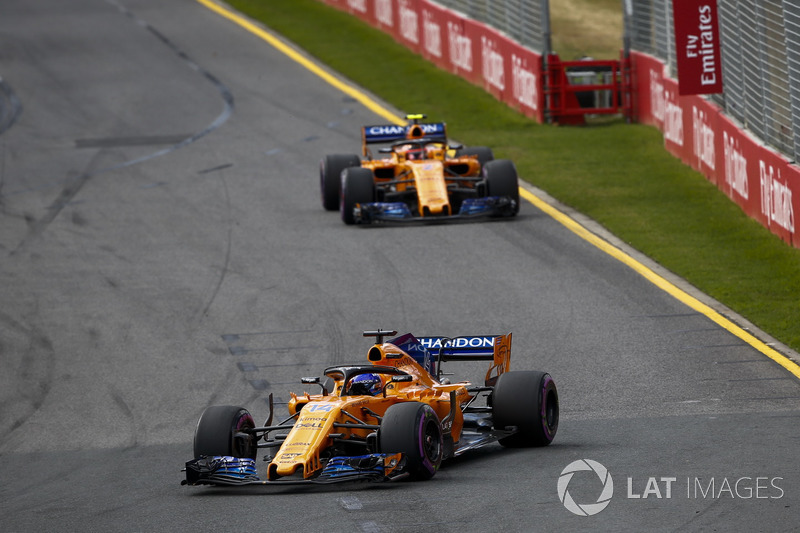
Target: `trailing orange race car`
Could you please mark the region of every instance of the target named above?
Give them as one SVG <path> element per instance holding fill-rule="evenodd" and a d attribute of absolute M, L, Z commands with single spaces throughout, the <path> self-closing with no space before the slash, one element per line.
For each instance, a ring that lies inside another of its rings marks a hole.
<path fill-rule="evenodd" d="M 485 216 L 502 217 L 516 216 L 519 209 L 518 175 L 514 164 L 506 159 L 495 160 L 491 149 L 486 147 L 466 147 L 449 144 L 444 123 L 423 123 L 424 115 L 408 115 L 409 124 L 402 126 L 391 124 L 362 127 L 362 156 L 342 154 L 327 155 L 320 161 L 320 180 L 322 204 L 326 210 L 339 210 L 345 224 L 367 224 L 377 222 L 436 222 Z M 374 158 L 369 147 L 376 144 L 385 145 L 378 150 L 386 157 Z"/>
<path fill-rule="evenodd" d="M 377 338 L 367 353 L 367 363 L 326 368 L 323 377 L 303 378 L 300 382 L 321 387 L 321 393 L 292 394 L 288 404 L 289 418 L 273 426 L 273 395 L 269 395 L 270 413 L 264 425 L 257 426 L 248 410 L 237 406 L 209 406 L 199 418 L 194 437 L 194 459 L 186 463 L 184 485 L 229 485 L 331 483 L 354 480 L 384 481 L 408 478 L 422 480 L 433 477 L 442 461 L 495 442 L 512 448 L 550 445 L 558 430 L 559 402 L 555 383 L 548 373 L 532 371 L 509 371 L 511 336 L 421 337 L 406 334 L 384 342 L 384 337 L 397 335 L 396 331 L 366 331 L 363 336 Z M 441 370 L 442 362 L 484 360 L 492 362 L 482 384 L 451 382 Z M 260 476 L 255 461 L 259 450 L 266 451 L 265 477 Z"/>

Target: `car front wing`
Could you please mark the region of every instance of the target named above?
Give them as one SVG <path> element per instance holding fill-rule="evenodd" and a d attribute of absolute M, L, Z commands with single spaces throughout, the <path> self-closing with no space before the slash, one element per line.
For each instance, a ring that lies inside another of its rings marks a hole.
<path fill-rule="evenodd" d="M 368 224 L 379 221 L 404 223 L 413 222 L 424 222 L 435 223 L 484 217 L 507 217 L 515 215 L 517 211 L 517 202 L 510 197 L 490 196 L 489 197 L 471 198 L 464 199 L 458 214 L 443 216 L 414 216 L 406 203 L 402 202 L 377 202 L 360 204 L 354 208 L 354 219 L 361 224 Z"/>
<path fill-rule="evenodd" d="M 312 478 L 302 479 L 294 477 L 275 480 L 265 480 L 258 477 L 254 459 L 223 456 L 204 456 L 187 462 L 185 466 L 186 479 L 182 481 L 181 485 L 219 485 L 226 486 L 273 485 L 329 484 L 353 481 L 363 481 L 374 482 L 399 480 L 407 476 L 403 471 L 405 462 L 401 454 L 371 454 L 360 456 L 347 456 L 331 458 L 319 474 Z"/>

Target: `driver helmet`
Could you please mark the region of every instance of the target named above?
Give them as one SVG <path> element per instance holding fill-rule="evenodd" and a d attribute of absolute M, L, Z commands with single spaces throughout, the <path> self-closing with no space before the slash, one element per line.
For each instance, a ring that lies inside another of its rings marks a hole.
<path fill-rule="evenodd" d="M 379 375 L 372 373 L 367 373 L 356 376 L 351 382 L 350 391 L 350 395 L 367 395 L 374 396 L 378 394 L 382 391 L 382 381 Z"/>
<path fill-rule="evenodd" d="M 404 153 L 407 160 L 420 160 L 424 159 L 424 148 L 417 144 L 405 144 L 401 147 L 401 151 Z"/>
<path fill-rule="evenodd" d="M 425 154 L 423 148 L 418 146 L 414 146 L 406 152 L 407 155 L 407 159 L 412 160 L 420 160 L 425 159 Z"/>

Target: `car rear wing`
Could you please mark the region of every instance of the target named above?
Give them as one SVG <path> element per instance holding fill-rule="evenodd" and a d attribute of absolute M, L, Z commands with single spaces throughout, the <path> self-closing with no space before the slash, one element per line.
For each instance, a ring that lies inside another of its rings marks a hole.
<path fill-rule="evenodd" d="M 486 386 L 494 385 L 501 373 L 508 371 L 509 364 L 511 359 L 511 333 L 504 335 L 477 335 L 461 337 L 421 337 L 408 339 L 404 336 L 397 339 L 399 347 L 415 358 L 422 356 L 422 360 L 429 361 L 436 360 L 436 366 L 426 366 L 426 370 L 439 377 L 441 373 L 441 364 L 445 361 L 492 361 L 492 365 L 486 373 Z"/>
<path fill-rule="evenodd" d="M 446 129 L 446 125 L 444 122 L 432 123 L 415 123 L 403 126 L 394 124 L 366 126 L 362 127 L 362 142 L 364 155 L 367 156 L 368 151 L 367 146 L 373 144 L 386 144 L 406 140 L 411 140 L 421 142 L 447 142 Z"/>

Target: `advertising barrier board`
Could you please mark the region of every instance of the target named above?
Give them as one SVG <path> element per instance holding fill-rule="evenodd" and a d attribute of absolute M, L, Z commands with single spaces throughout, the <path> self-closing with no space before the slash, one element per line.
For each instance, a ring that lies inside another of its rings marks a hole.
<path fill-rule="evenodd" d="M 800 169 L 779 153 L 766 146 L 725 115 L 718 106 L 698 95 L 681 96 L 677 81 L 665 75 L 665 66 L 658 58 L 639 52 L 632 52 L 631 58 L 635 76 L 634 88 L 638 121 L 656 126 L 663 132 L 665 147 L 674 155 L 703 174 L 751 217 L 757 220 L 787 243 L 800 248 L 800 237 L 797 233 L 794 214 L 800 207 Z"/>
<path fill-rule="evenodd" d="M 542 90 L 542 57 L 490 27 L 428 0 L 320 0 L 325 3 L 348 12 L 390 35 L 398 42 L 441 68 L 457 75 L 483 88 L 500 100 L 539 122 L 544 122 L 544 98 Z"/>

